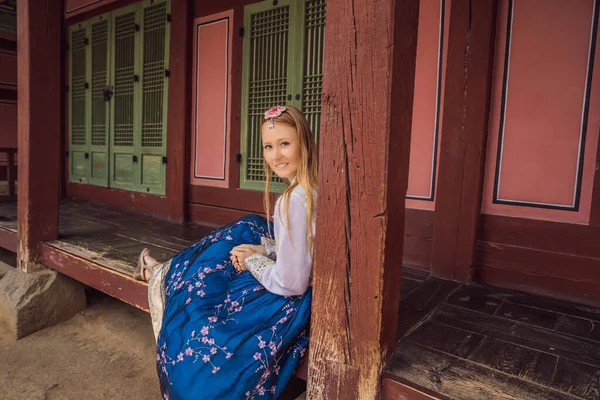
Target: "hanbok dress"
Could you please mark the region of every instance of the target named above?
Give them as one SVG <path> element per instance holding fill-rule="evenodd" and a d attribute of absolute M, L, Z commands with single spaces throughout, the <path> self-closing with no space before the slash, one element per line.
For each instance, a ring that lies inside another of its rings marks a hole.
<path fill-rule="evenodd" d="M 163 399 L 274 399 L 278 397 L 298 366 L 307 349 L 312 290 L 309 286 L 312 266 L 312 251 L 307 238 L 308 228 L 314 233 L 314 218 L 310 224 L 307 220 L 307 200 L 305 190 L 299 185 L 289 194 L 289 229 L 282 196 L 275 203 L 272 231 L 266 218 L 255 215 L 249 215 L 215 231 L 167 262 L 156 267 L 149 283 L 149 299 L 153 325 L 157 339 L 157 368 Z M 244 261 L 248 271 L 237 272 L 230 261 L 230 249 L 241 244 L 264 244 L 268 255 L 253 254 Z"/>

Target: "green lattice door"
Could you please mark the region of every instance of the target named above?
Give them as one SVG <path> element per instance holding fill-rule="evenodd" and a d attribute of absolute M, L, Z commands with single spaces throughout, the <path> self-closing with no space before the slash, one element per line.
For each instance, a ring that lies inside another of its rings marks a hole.
<path fill-rule="evenodd" d="M 240 187 L 250 189 L 263 190 L 265 181 L 260 131 L 264 111 L 277 104 L 292 105 L 304 111 L 315 135 L 318 135 L 318 127 L 320 119 L 325 11 L 325 0 L 290 0 L 277 2 L 275 6 L 271 0 L 246 6 L 244 10 L 244 46 L 242 100 L 242 158 Z M 278 179 L 272 179 L 276 183 L 272 186 L 274 191 L 280 190 L 284 187 Z"/>
<path fill-rule="evenodd" d="M 110 59 L 109 54 L 110 20 L 104 15 L 93 19 L 90 23 L 91 37 L 91 60 L 90 64 L 91 84 L 91 133 L 89 151 L 90 173 L 89 183 L 107 187 L 109 174 L 108 159 L 109 113 L 109 99 Z"/>
<path fill-rule="evenodd" d="M 164 194 L 166 174 L 166 119 L 167 113 L 169 34 L 170 8 L 168 1 L 148 0 L 75 25 L 70 28 L 71 58 L 69 137 L 70 142 L 69 175 L 71 181 L 158 194 Z"/>
<path fill-rule="evenodd" d="M 105 92 L 108 87 L 110 61 L 108 48 L 109 30 L 109 19 L 104 15 L 71 27 L 70 32 L 71 53 L 70 74 L 70 119 L 69 123 L 70 141 L 69 175 L 71 181 L 107 186 L 108 181 L 107 139 L 109 130 L 108 118 L 109 114 Z"/>
<path fill-rule="evenodd" d="M 143 40 L 141 93 L 142 101 L 141 124 L 141 142 L 139 148 L 140 172 L 138 184 L 140 190 L 151 193 L 164 193 L 164 185 L 166 173 L 166 128 L 168 81 L 168 75 L 169 33 L 167 17 L 170 13 L 169 4 L 165 2 L 147 3 L 143 9 Z"/>
<path fill-rule="evenodd" d="M 139 33 L 141 21 L 137 4 L 114 12 L 113 17 L 112 44 L 111 49 L 112 69 L 111 73 L 114 89 L 111 107 L 110 161 L 111 165 L 110 178 L 110 187 L 134 190 L 138 170 L 136 166 L 139 162 L 137 152 L 136 127 L 139 135 L 139 124 L 135 124 L 141 111 L 140 95 L 141 89 L 139 82 L 140 78 L 139 63 L 135 63 L 141 46 L 142 37 Z"/>
<path fill-rule="evenodd" d="M 87 72 L 89 54 L 89 24 L 81 23 L 70 27 L 70 42 L 71 60 L 69 68 L 70 74 L 69 97 L 70 112 L 69 123 L 69 176 L 71 181 L 85 183 L 89 182 L 89 164 L 88 135 L 90 122 L 88 117 L 91 95 L 89 89 L 89 81 Z"/>

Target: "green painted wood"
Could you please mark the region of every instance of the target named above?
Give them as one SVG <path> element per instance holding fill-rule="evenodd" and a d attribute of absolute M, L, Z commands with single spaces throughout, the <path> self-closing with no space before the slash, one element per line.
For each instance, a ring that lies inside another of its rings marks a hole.
<path fill-rule="evenodd" d="M 110 110 L 110 158 L 109 162 L 111 166 L 109 183 L 111 187 L 131 190 L 135 188 L 136 163 L 134 159 L 136 148 L 136 132 L 140 132 L 139 123 L 136 124 L 136 117 L 139 113 L 139 82 L 135 82 L 134 76 L 139 76 L 136 60 L 138 57 L 135 51 L 139 49 L 140 36 L 139 31 L 140 21 L 137 4 L 112 12 L 111 46 L 111 81 L 114 87 Z"/>
<path fill-rule="evenodd" d="M 323 64 L 323 50 L 326 0 L 302 0 L 298 1 L 279 1 L 275 7 L 270 0 L 246 6 L 244 12 L 245 35 L 244 40 L 242 94 L 242 126 L 241 145 L 242 157 L 240 187 L 253 190 L 264 190 L 265 180 L 260 132 L 260 128 L 265 110 L 277 104 L 292 105 L 305 111 L 309 123 L 317 138 L 320 120 Z M 275 178 L 271 187 L 274 192 L 281 191 L 286 187 L 279 179 Z"/>
<path fill-rule="evenodd" d="M 87 183 L 89 178 L 89 163 L 86 157 L 88 149 L 88 118 L 89 90 L 85 87 L 88 82 L 88 61 L 89 57 L 88 34 L 88 22 L 83 22 L 70 27 L 69 82 L 69 180 L 74 182 Z"/>
<path fill-rule="evenodd" d="M 255 190 L 264 190 L 264 184 L 265 180 L 260 132 L 264 111 L 277 104 L 287 104 L 288 89 L 289 39 L 289 29 L 291 13 L 294 8 L 291 0 L 283 0 L 274 5 L 270 0 L 245 6 L 244 15 L 245 36 L 244 41 L 242 103 L 242 169 L 240 187 Z M 273 191 L 281 190 L 283 186 L 278 178 L 274 178 Z"/>
<path fill-rule="evenodd" d="M 323 72 L 324 39 L 325 31 L 326 0 L 311 0 L 306 2 L 305 15 L 305 39 L 302 107 L 301 108 L 308 121 L 316 141 L 318 144 L 320 132 L 320 121 L 322 98 Z"/>
<path fill-rule="evenodd" d="M 166 136 L 168 92 L 168 77 L 164 74 L 168 67 L 170 24 L 167 20 L 167 16 L 170 12 L 170 1 L 146 1 L 141 8 L 142 18 L 142 38 L 140 66 L 142 72 L 141 81 L 141 104 L 140 115 L 141 137 L 139 143 L 140 172 L 137 190 L 149 193 L 164 194 L 166 174 L 166 165 L 163 161 L 163 157 L 166 156 Z"/>
<path fill-rule="evenodd" d="M 109 86 L 111 61 L 110 56 L 110 14 L 105 14 L 92 19 L 89 24 L 91 33 L 90 60 L 89 64 L 91 80 L 90 97 L 90 108 L 91 112 L 90 119 L 90 129 L 88 133 L 90 173 L 89 183 L 101 186 L 108 186 L 109 168 L 108 146 L 110 127 L 110 115 L 109 102 L 105 100 L 104 92 Z"/>

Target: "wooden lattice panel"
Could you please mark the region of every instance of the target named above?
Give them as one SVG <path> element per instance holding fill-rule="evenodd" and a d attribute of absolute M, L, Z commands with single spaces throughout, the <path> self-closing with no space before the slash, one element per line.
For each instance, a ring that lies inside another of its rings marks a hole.
<path fill-rule="evenodd" d="M 104 98 L 103 90 L 107 85 L 107 62 L 106 62 L 108 46 L 108 38 L 109 30 L 108 21 L 104 20 L 92 25 L 92 108 L 92 124 L 91 139 L 92 145 L 105 146 L 107 141 L 107 103 Z"/>
<path fill-rule="evenodd" d="M 87 60 L 86 45 L 87 41 L 85 27 L 72 32 L 72 40 L 71 87 L 71 145 L 86 145 L 86 70 Z"/>
<path fill-rule="evenodd" d="M 165 79 L 165 45 L 167 18 L 167 3 L 161 3 L 144 9 L 144 43 L 143 66 L 143 92 L 142 147 L 163 147 L 163 127 L 164 123 L 163 106 Z"/>
<path fill-rule="evenodd" d="M 261 140 L 260 127 L 263 121 L 265 110 L 277 104 L 286 104 L 288 48 L 289 14 L 289 7 L 285 6 L 253 14 L 251 22 L 251 58 L 249 87 L 248 138 L 248 150 L 246 164 L 246 179 L 253 181 L 265 181 L 263 165 L 263 154 Z"/>
<path fill-rule="evenodd" d="M 114 63 L 115 67 L 114 80 L 114 146 L 133 146 L 134 142 L 134 83 L 135 61 L 135 35 L 136 31 L 135 12 L 131 12 L 115 18 L 115 47 L 114 52 L 115 56 Z"/>
<path fill-rule="evenodd" d="M 302 109 L 305 116 L 318 143 L 319 133 L 322 97 L 323 75 L 323 57 L 325 26 L 326 4 L 326 0 L 308 0 L 306 4 L 305 47 L 305 62 L 303 82 L 303 100 Z"/>

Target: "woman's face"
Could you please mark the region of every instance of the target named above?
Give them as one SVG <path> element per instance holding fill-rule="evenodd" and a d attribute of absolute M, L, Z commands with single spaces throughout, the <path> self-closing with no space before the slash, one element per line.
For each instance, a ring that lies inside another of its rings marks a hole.
<path fill-rule="evenodd" d="M 269 129 L 268 123 L 263 123 L 261 132 L 264 157 L 267 163 L 277 176 L 283 179 L 293 180 L 296 175 L 299 166 L 301 154 L 300 151 L 300 145 L 296 131 L 293 127 L 275 122 L 273 128 Z"/>

